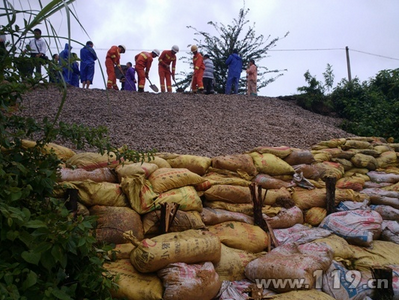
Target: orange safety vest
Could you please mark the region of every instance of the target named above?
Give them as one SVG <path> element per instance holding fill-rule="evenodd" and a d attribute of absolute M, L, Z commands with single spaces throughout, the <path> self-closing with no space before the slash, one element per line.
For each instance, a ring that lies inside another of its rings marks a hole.
<path fill-rule="evenodd" d="M 135 56 L 135 68 L 138 69 L 142 69 L 143 71 L 145 68 L 148 73 L 152 64 L 153 58 L 151 53 L 147 52 L 142 52 Z"/>
<path fill-rule="evenodd" d="M 194 73 L 195 71 L 195 73 L 200 70 L 205 70 L 205 66 L 204 64 L 202 55 L 198 52 L 193 56 Z"/>
<path fill-rule="evenodd" d="M 108 51 L 106 56 L 106 60 L 109 59 L 111 59 L 114 64 L 118 66 L 120 65 L 120 54 L 118 46 L 112 46 Z"/>
<path fill-rule="evenodd" d="M 164 50 L 161 54 L 159 58 L 159 66 L 161 66 L 165 68 L 169 67 L 172 61 L 172 72 L 173 76 L 175 74 L 176 60 L 176 55 L 171 51 L 173 50 Z"/>

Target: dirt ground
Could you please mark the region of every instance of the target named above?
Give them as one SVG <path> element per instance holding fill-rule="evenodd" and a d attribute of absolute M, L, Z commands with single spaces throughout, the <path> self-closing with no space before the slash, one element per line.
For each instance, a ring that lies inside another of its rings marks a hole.
<path fill-rule="evenodd" d="M 96 127 L 102 125 L 107 126 L 111 140 L 116 147 L 126 145 L 135 150 L 144 151 L 155 149 L 160 152 L 197 155 L 211 157 L 215 156 L 242 153 L 258 146 L 286 146 L 304 149 L 309 149 L 313 144 L 334 138 L 344 138 L 354 136 L 340 129 L 341 119 L 316 114 L 303 109 L 292 101 L 269 97 L 240 95 L 206 95 L 183 93 L 141 93 L 125 91 L 110 91 L 98 89 L 87 89 L 68 87 L 66 99 L 59 120 L 68 123 L 73 123 Z M 61 93 L 54 85 L 47 88 L 37 88 L 24 95 L 21 114 L 40 120 L 44 117 L 54 118 L 61 103 Z M 59 143 L 65 146 L 73 147 L 65 143 Z"/>

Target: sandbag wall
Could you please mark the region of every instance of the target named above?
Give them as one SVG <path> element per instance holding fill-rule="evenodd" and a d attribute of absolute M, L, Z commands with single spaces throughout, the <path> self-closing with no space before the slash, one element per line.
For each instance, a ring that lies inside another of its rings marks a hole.
<path fill-rule="evenodd" d="M 231 299 L 246 298 L 256 293 L 266 297 L 292 299 L 294 291 L 298 299 L 354 299 L 370 297 L 373 291 L 367 284 L 372 277 L 369 267 L 379 265 L 393 268 L 394 291 L 398 294 L 398 208 L 399 204 L 398 145 L 375 137 L 352 137 L 319 142 L 308 150 L 287 147 L 258 147 L 245 153 L 220 156 L 211 158 L 184 154 L 158 153 L 153 160 L 143 163 L 117 162 L 110 156 L 91 153 L 74 153 L 56 145 L 51 146 L 65 162 L 60 171 L 60 184 L 53 194 L 61 199 L 69 188 L 78 189 L 79 214 L 99 216 L 95 235 L 99 241 L 116 244 L 117 260 L 106 265 L 109 271 L 120 274 L 118 292 L 113 292 L 115 297 L 133 299 Z M 260 228 L 254 225 L 252 200 L 249 185 L 253 182 L 262 187 L 262 192 L 266 194 L 262 216 L 272 227 L 279 246 L 266 253 L 271 237 Z M 166 234 L 160 232 L 160 205 L 167 202 L 179 204 L 179 209 L 172 225 L 171 232 Z M 325 178 L 336 177 L 335 203 L 337 212 L 327 216 Z M 341 276 L 340 290 L 335 287 L 337 280 L 333 271 L 356 274 L 357 283 L 356 290 Z M 303 283 L 259 283 L 260 279 L 304 279 Z"/>

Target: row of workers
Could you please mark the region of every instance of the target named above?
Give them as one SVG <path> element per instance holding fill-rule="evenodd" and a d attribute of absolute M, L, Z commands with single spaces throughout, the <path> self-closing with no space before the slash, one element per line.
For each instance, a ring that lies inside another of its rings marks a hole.
<path fill-rule="evenodd" d="M 172 88 L 171 77 L 175 83 L 176 60 L 176 55 L 179 51 L 179 47 L 175 45 L 169 50 L 165 50 L 160 53 L 159 49 L 155 49 L 151 52 L 141 52 L 135 56 L 135 70 L 138 76 L 138 92 L 144 92 L 145 83 L 149 76 L 149 72 L 154 58 L 159 57 L 158 71 L 160 80 L 161 92 L 172 92 Z M 122 74 L 124 74 L 120 62 L 120 54 L 126 52 L 126 48 L 123 44 L 118 46 L 112 46 L 108 51 L 106 57 L 106 66 L 108 78 L 107 81 L 107 89 L 119 89 L 116 82 L 117 78 L 115 71 L 115 67 L 119 69 Z M 191 45 L 191 51 L 193 54 L 193 64 L 194 70 L 191 85 L 192 92 L 197 93 L 204 93 L 204 83 L 212 83 L 212 81 L 204 80 L 204 72 L 206 68 L 204 63 L 204 59 L 198 50 L 197 45 Z M 232 53 L 225 62 L 228 66 L 228 78 L 226 86 L 226 94 L 231 94 L 232 86 L 234 95 L 238 93 L 239 80 L 242 69 L 242 61 L 236 49 Z M 248 95 L 257 95 L 257 90 L 256 86 L 257 78 L 257 69 L 254 60 L 250 60 L 249 66 L 246 70 L 247 75 Z M 214 79 L 208 74 L 206 79 Z M 133 68 L 130 62 L 128 68 Z M 209 86 L 206 93 L 210 92 Z M 206 59 L 210 59 L 207 54 Z M 130 79 L 130 86 L 132 80 Z"/>

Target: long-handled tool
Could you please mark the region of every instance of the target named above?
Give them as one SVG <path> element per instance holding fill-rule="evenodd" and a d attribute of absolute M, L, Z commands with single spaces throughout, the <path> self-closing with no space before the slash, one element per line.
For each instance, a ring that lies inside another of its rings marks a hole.
<path fill-rule="evenodd" d="M 179 87 L 175 79 L 172 75 L 171 71 L 168 69 L 169 72 L 175 84 L 175 85 L 177 88 L 176 92 L 184 92 L 184 89 L 181 87 Z"/>
<path fill-rule="evenodd" d="M 147 80 L 148 80 L 150 84 L 150 88 L 155 92 L 159 92 L 159 90 L 157 86 L 152 84 L 152 83 L 148 77 Z"/>

